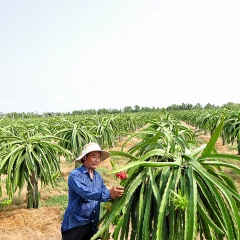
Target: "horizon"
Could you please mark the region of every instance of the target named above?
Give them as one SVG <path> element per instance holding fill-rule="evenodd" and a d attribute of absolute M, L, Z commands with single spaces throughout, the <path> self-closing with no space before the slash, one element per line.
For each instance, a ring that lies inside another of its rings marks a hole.
<path fill-rule="evenodd" d="M 143 108 L 156 109 L 165 109 L 170 108 L 174 106 L 178 106 L 187 105 L 187 106 L 191 105 L 193 109 L 194 108 L 199 104 L 201 109 L 204 109 L 209 105 L 214 108 L 221 108 L 227 105 L 231 104 L 238 105 L 240 106 L 240 103 L 229 102 L 221 105 L 217 105 L 209 103 L 202 105 L 199 103 L 198 103 L 194 105 L 190 103 L 173 104 L 166 107 L 157 107 L 151 106 L 153 107 L 145 106 L 140 106 L 136 104 L 133 106 L 128 105 L 123 107 L 123 108 L 117 109 L 119 108 L 107 108 L 89 109 L 79 109 L 71 111 L 61 112 L 53 112 L 55 111 L 47 112 L 1 112 L 0 110 L 0 114 L 2 115 L 13 114 L 33 114 L 31 113 L 38 115 L 49 114 L 71 114 L 78 111 L 80 112 L 89 111 L 98 111 L 103 110 L 112 111 L 110 110 L 124 111 L 124 108 L 126 108 L 130 107 L 134 112 L 134 110 L 136 106 L 140 107 L 140 111 L 142 111 Z"/>

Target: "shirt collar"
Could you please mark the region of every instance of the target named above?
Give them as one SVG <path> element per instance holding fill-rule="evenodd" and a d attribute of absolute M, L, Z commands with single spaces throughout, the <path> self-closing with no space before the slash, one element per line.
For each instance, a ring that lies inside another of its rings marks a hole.
<path fill-rule="evenodd" d="M 88 173 L 88 171 L 84 165 L 83 164 L 80 168 L 80 169 L 84 174 Z M 94 173 L 95 176 L 95 169 L 93 173 Z"/>

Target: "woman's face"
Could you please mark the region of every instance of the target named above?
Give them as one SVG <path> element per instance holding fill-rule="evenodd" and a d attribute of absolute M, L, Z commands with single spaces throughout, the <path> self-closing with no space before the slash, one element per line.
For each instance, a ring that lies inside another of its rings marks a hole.
<path fill-rule="evenodd" d="M 85 159 L 84 162 L 84 166 L 90 169 L 95 170 L 100 162 L 101 158 L 101 153 L 98 151 L 95 151 L 91 152 L 87 154 Z"/>

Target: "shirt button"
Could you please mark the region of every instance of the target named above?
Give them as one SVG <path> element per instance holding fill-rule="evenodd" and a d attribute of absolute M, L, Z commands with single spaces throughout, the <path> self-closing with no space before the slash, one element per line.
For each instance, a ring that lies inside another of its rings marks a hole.
<path fill-rule="evenodd" d="M 94 213 L 96 212 L 95 210 Z"/>
<path fill-rule="evenodd" d="M 91 221 L 94 222 L 94 220 Z"/>

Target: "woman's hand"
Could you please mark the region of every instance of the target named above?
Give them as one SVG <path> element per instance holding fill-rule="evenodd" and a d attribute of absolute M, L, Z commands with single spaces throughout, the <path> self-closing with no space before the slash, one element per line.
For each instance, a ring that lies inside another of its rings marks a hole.
<path fill-rule="evenodd" d="M 123 195 L 124 191 L 124 187 L 122 186 L 116 186 L 114 188 L 113 186 L 110 190 L 110 193 L 111 199 L 115 199 L 115 198 Z"/>

